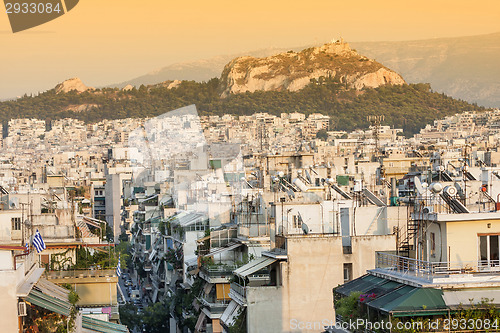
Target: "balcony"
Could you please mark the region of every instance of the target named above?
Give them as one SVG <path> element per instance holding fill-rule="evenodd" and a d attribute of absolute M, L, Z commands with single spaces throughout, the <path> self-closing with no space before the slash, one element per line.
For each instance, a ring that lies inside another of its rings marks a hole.
<path fill-rule="evenodd" d="M 143 286 L 146 290 L 150 290 L 149 291 L 153 289 L 153 285 L 151 281 L 147 280 L 146 280 L 143 285 Z"/>
<path fill-rule="evenodd" d="M 232 282 L 230 285 L 230 289 L 229 296 L 235 301 L 241 305 L 245 305 L 246 303 L 246 287 L 242 286 L 236 282 Z"/>
<path fill-rule="evenodd" d="M 258 225 L 251 227 L 239 226 L 238 229 L 238 235 L 241 237 L 249 238 L 254 237 L 264 237 L 269 236 L 270 232 L 269 229 L 269 225 Z"/>
<path fill-rule="evenodd" d="M 133 249 L 135 250 L 135 254 L 139 255 L 144 253 L 145 251 L 145 244 L 136 243 L 135 245 L 134 243 Z"/>
<path fill-rule="evenodd" d="M 402 280 L 422 285 L 436 284 L 443 285 L 459 283 L 477 283 L 486 282 L 500 285 L 500 260 L 481 261 L 441 262 L 432 262 L 404 257 L 388 253 L 376 252 L 376 268 L 372 272 L 376 275 L 390 278 L 394 280 Z"/>
<path fill-rule="evenodd" d="M 239 267 L 235 265 L 212 265 L 210 266 L 202 266 L 200 272 L 200 276 L 208 282 L 213 283 L 221 283 L 228 282 L 233 275 L 233 271 Z"/>
<path fill-rule="evenodd" d="M 144 267 L 144 271 L 149 272 L 152 270 L 153 266 L 151 262 L 147 262 L 146 264 L 145 262 L 143 269 Z"/>
<path fill-rule="evenodd" d="M 212 315 L 218 315 L 222 314 L 229 304 L 231 300 L 217 300 L 206 296 L 201 296 L 203 297 L 198 297 L 198 299 L 202 305 L 206 307 Z"/>

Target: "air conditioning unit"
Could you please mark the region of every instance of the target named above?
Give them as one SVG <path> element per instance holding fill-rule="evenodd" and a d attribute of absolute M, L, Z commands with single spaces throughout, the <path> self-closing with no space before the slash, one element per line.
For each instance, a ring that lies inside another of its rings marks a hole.
<path fill-rule="evenodd" d="M 425 206 L 427 207 L 424 207 L 422 211 L 424 213 L 422 214 L 427 214 L 435 212 L 434 211 L 434 207 L 430 206 Z"/>
<path fill-rule="evenodd" d="M 18 305 L 18 316 L 27 316 L 27 304 L 24 302 L 19 302 Z"/>

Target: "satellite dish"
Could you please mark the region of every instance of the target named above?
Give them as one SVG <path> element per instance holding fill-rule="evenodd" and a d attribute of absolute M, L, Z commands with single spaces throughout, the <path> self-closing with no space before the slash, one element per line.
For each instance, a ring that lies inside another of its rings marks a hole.
<path fill-rule="evenodd" d="M 436 167 L 436 171 L 443 172 L 445 170 L 444 166 L 440 165 Z"/>
<path fill-rule="evenodd" d="M 309 228 L 303 221 L 302 224 L 302 229 L 305 235 L 307 235 L 309 232 Z"/>
<path fill-rule="evenodd" d="M 278 172 L 278 176 L 280 177 L 284 177 L 284 175 L 285 175 L 283 171 L 279 171 L 281 172 Z"/>

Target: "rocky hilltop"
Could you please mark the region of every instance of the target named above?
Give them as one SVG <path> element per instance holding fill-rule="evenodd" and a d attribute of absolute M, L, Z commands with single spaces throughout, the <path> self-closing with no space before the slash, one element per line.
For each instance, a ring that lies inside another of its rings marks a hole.
<path fill-rule="evenodd" d="M 263 58 L 248 57 L 238 57 L 227 64 L 222 72 L 221 79 L 222 97 L 226 97 L 232 94 L 247 92 L 264 91 L 281 91 L 285 90 L 294 91 L 300 90 L 310 83 L 312 79 L 330 78 L 344 84 L 350 89 L 360 90 L 364 88 L 375 88 L 385 84 L 396 85 L 406 84 L 404 79 L 398 74 L 375 61 L 359 54 L 342 40 L 317 47 L 311 47 L 298 52 L 291 51 Z"/>
<path fill-rule="evenodd" d="M 95 88 L 86 86 L 79 78 L 73 78 L 66 80 L 59 84 L 55 87 L 55 90 L 57 94 L 62 93 L 66 93 L 72 91 L 76 91 L 80 93 L 86 91 L 91 90 L 95 90 L 93 89 Z"/>

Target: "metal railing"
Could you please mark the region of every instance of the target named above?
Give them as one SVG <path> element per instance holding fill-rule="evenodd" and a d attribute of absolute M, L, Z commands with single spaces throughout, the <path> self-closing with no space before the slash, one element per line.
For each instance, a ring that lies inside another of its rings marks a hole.
<path fill-rule="evenodd" d="M 240 226 L 238 228 L 238 233 L 240 236 L 249 237 L 256 237 L 269 236 L 270 232 L 270 230 L 269 225 L 265 225 L 264 224 L 260 225 L 256 225 L 252 227 Z"/>
<path fill-rule="evenodd" d="M 202 304 L 210 309 L 210 312 L 223 312 L 227 307 L 229 304 L 231 300 L 217 300 L 209 297 L 203 296 L 199 297 L 198 298 L 198 299 Z"/>
<path fill-rule="evenodd" d="M 230 285 L 230 289 L 236 293 L 242 296 L 244 297 L 242 298 L 246 298 L 246 287 L 244 287 L 239 284 L 235 282 L 232 282 Z"/>
<path fill-rule="evenodd" d="M 74 278 L 82 278 L 93 277 L 91 278 L 100 277 L 111 277 L 116 276 L 116 269 L 90 269 L 86 270 L 80 270 L 58 271 L 46 271 L 45 274 L 48 279 Z"/>
<path fill-rule="evenodd" d="M 455 274 L 468 274 L 489 273 L 500 272 L 500 260 L 486 260 L 472 261 L 450 262 L 432 262 L 394 255 L 389 253 L 377 252 L 376 255 L 376 268 L 387 270 L 392 272 L 396 272 L 403 275 L 409 275 L 424 278 L 431 280 L 436 277 L 446 277 Z"/>
<path fill-rule="evenodd" d="M 205 273 L 211 277 L 218 276 L 223 276 L 232 275 L 234 270 L 235 270 L 240 266 L 232 265 L 213 265 L 209 266 L 202 266 L 201 270 Z"/>

